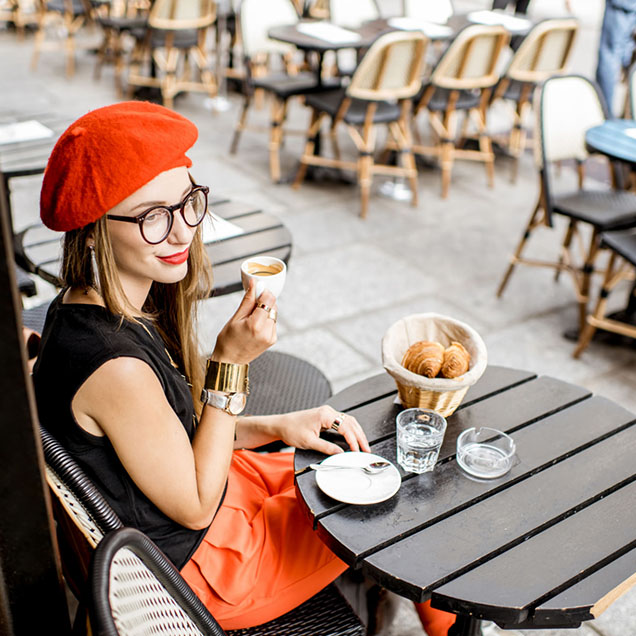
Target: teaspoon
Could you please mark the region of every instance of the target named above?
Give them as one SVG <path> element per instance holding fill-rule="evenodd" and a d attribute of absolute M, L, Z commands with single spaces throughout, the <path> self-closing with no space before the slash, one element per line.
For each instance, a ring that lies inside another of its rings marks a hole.
<path fill-rule="evenodd" d="M 352 465 L 324 464 L 310 464 L 309 467 L 314 470 L 333 469 L 359 469 L 368 474 L 377 474 L 392 465 L 387 461 L 376 461 L 369 464 L 360 466 Z"/>

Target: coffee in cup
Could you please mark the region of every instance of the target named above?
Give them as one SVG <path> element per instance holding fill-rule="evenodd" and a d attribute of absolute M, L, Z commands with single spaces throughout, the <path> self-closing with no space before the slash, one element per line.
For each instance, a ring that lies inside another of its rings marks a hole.
<path fill-rule="evenodd" d="M 277 258 L 263 255 L 252 257 L 243 262 L 241 266 L 241 277 L 244 289 L 247 289 L 249 281 L 252 278 L 256 284 L 256 298 L 258 298 L 265 289 L 269 290 L 277 298 L 282 291 L 285 282 L 286 274 L 286 266 L 284 262 Z"/>

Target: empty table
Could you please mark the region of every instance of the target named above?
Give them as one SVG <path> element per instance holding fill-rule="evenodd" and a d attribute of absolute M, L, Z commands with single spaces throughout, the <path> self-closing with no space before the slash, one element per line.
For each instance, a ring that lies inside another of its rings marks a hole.
<path fill-rule="evenodd" d="M 633 459 L 636 448 L 636 416 L 618 405 L 571 383 L 518 370 L 490 366 L 476 385 L 470 389 L 458 411 L 448 418 L 448 427 L 435 471 L 421 475 L 403 473 L 399 493 L 381 503 L 362 507 L 338 502 L 319 491 L 314 473 L 304 468 L 323 457 L 312 450 L 296 452 L 297 491 L 321 538 L 347 563 L 366 572 L 383 586 L 416 602 L 431 599 L 434 606 L 460 615 L 452 633 L 466 635 L 478 634 L 478 619 L 488 619 L 510 629 L 575 627 L 601 613 L 629 585 L 636 570 L 636 507 L 636 469 Z M 392 378 L 382 375 L 361 382 L 333 397 L 330 402 L 336 409 L 354 415 L 365 429 L 373 452 L 395 462 L 395 417 L 401 407 L 395 403 L 396 390 Z M 455 446 L 458 435 L 469 427 L 489 426 L 509 433 L 517 444 L 517 461 L 508 474 L 495 480 L 476 480 L 465 475 L 455 460 Z"/>

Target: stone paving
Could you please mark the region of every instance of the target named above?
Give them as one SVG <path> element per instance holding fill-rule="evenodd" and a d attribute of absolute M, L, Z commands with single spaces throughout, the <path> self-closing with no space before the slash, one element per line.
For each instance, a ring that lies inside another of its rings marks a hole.
<path fill-rule="evenodd" d="M 299 189 L 269 183 L 265 134 L 245 131 L 237 155 L 227 154 L 240 99 L 231 93 L 231 111 L 210 113 L 201 94 L 178 97 L 175 108 L 199 125 L 200 138 L 190 155 L 194 161 L 193 175 L 217 193 L 254 204 L 280 217 L 291 232 L 294 247 L 285 291 L 279 302 L 279 339 L 275 349 L 304 357 L 324 371 L 336 391 L 381 371 L 380 341 L 385 330 L 396 320 L 410 313 L 432 311 L 454 316 L 473 325 L 485 339 L 491 363 L 523 368 L 580 384 L 636 411 L 636 347 L 619 347 L 593 343 L 579 361 L 571 357 L 574 344 L 562 335 L 576 323 L 576 303 L 571 283 L 565 275 L 556 284 L 550 271 L 518 267 L 501 300 L 494 293 L 537 196 L 537 178 L 530 152 L 522 157 L 517 183 L 510 183 L 511 162 L 504 155 L 497 158 L 495 188 L 489 190 L 482 166 L 456 162 L 449 197 L 440 199 L 440 174 L 435 168 L 420 171 L 418 208 L 383 197 L 377 190 L 383 179 L 377 178 L 366 221 L 358 217 L 359 201 L 357 187 L 332 183 L 306 183 Z M 43 52 L 36 72 L 29 71 L 32 35 L 19 42 L 13 33 L 0 30 L 0 94 L 5 105 L 25 105 L 63 112 L 70 118 L 117 100 L 111 68 L 104 69 L 100 82 L 93 79 L 94 58 L 88 50 L 98 42 L 96 33 L 81 35 L 75 77 L 66 80 L 61 52 Z M 636 634 L 636 591 L 622 596 L 599 618 L 576 630 L 539 632 L 546 635 L 625 636 Z M 582 25 L 573 58 L 572 69 L 592 76 L 603 4 L 601 0 L 571 0 Z M 238 294 L 205 301 L 200 318 L 202 348 L 210 351 L 217 331 L 238 305 Z M 36 218 L 40 177 L 22 179 L 15 187 L 16 226 L 23 227 Z M 423 632 L 409 602 L 400 601 L 397 618 L 389 632 L 392 636 L 420 636 Z M 557 230 L 538 232 L 531 245 L 535 254 L 554 254 L 563 228 L 557 224 Z M 289 137 L 282 151 L 283 171 L 292 175 L 302 146 L 302 137 Z M 565 11 L 560 0 L 536 0 L 530 8 L 536 17 Z M 290 118 L 296 128 L 305 129 L 309 115 L 300 104 L 293 105 Z M 488 0 L 455 0 L 456 11 L 488 7 Z M 35 302 L 51 296 L 55 291 L 38 280 L 39 295 Z M 497 108 L 495 127 L 506 128 L 505 112 Z M 385 12 L 392 12 L 398 0 L 379 0 Z M 255 111 L 253 121 L 266 122 L 267 110 Z M 573 183 L 572 173 L 564 168 L 563 183 Z M 490 626 L 485 634 L 510 634 Z M 617 308 L 626 300 L 618 294 L 614 301 Z M 352 152 L 343 140 L 344 152 Z"/>

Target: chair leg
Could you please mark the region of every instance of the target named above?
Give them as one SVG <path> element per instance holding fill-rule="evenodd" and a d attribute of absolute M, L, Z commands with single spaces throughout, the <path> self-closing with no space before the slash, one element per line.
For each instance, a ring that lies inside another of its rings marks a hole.
<path fill-rule="evenodd" d="M 274 97 L 272 104 L 270 127 L 269 160 L 270 158 L 270 176 L 273 182 L 276 183 L 281 179 L 280 162 L 280 154 L 279 154 L 283 132 L 283 128 L 285 109 L 285 102 Z"/>
<path fill-rule="evenodd" d="M 558 282 L 562 268 L 564 262 L 569 251 L 570 246 L 576 229 L 577 224 L 575 220 L 571 219 L 568 226 L 562 245 L 557 268 L 555 271 L 554 281 Z"/>
<path fill-rule="evenodd" d="M 605 312 L 608 300 L 608 296 L 610 289 L 610 281 L 612 277 L 617 254 L 612 251 L 597 303 L 594 313 L 592 314 L 594 318 L 601 319 L 605 316 Z M 591 341 L 597 329 L 588 319 L 583 327 L 580 331 L 580 335 L 578 343 L 573 355 L 574 358 L 578 358 L 587 347 Z"/>
<path fill-rule="evenodd" d="M 370 191 L 372 180 L 372 175 L 373 157 L 369 154 L 363 154 L 358 161 L 358 176 L 361 198 L 361 206 L 360 217 L 364 219 L 367 216 Z"/>
<path fill-rule="evenodd" d="M 443 141 L 441 145 L 440 163 L 442 172 L 442 190 L 441 195 L 443 199 L 447 198 L 450 184 L 454 155 L 454 145 L 452 141 Z"/>
<path fill-rule="evenodd" d="M 584 329 L 586 323 L 587 311 L 587 307 L 591 277 L 594 270 L 594 264 L 600 247 L 600 243 L 598 231 L 594 228 L 592 232 L 588 254 L 583 267 L 583 273 L 581 282 L 579 302 L 579 318 L 580 332 Z"/>
<path fill-rule="evenodd" d="M 247 93 L 243 102 L 241 114 L 235 128 L 230 148 L 230 154 L 234 154 L 237 152 L 238 146 L 242 132 L 246 127 L 247 117 L 251 101 L 251 96 Z"/>
<path fill-rule="evenodd" d="M 293 189 L 298 189 L 305 178 L 308 164 L 304 159 L 315 154 L 316 138 L 319 133 L 322 116 L 316 109 L 312 109 L 311 119 L 307 135 L 307 139 L 296 177 L 292 185 Z"/>
<path fill-rule="evenodd" d="M 538 217 L 542 208 L 541 199 L 540 197 L 531 215 L 530 219 L 518 244 L 513 256 L 511 257 L 510 262 L 497 291 L 497 298 L 501 297 L 513 271 L 516 265 L 520 259 L 524 248 L 531 235 L 532 230 L 536 225 Z"/>

